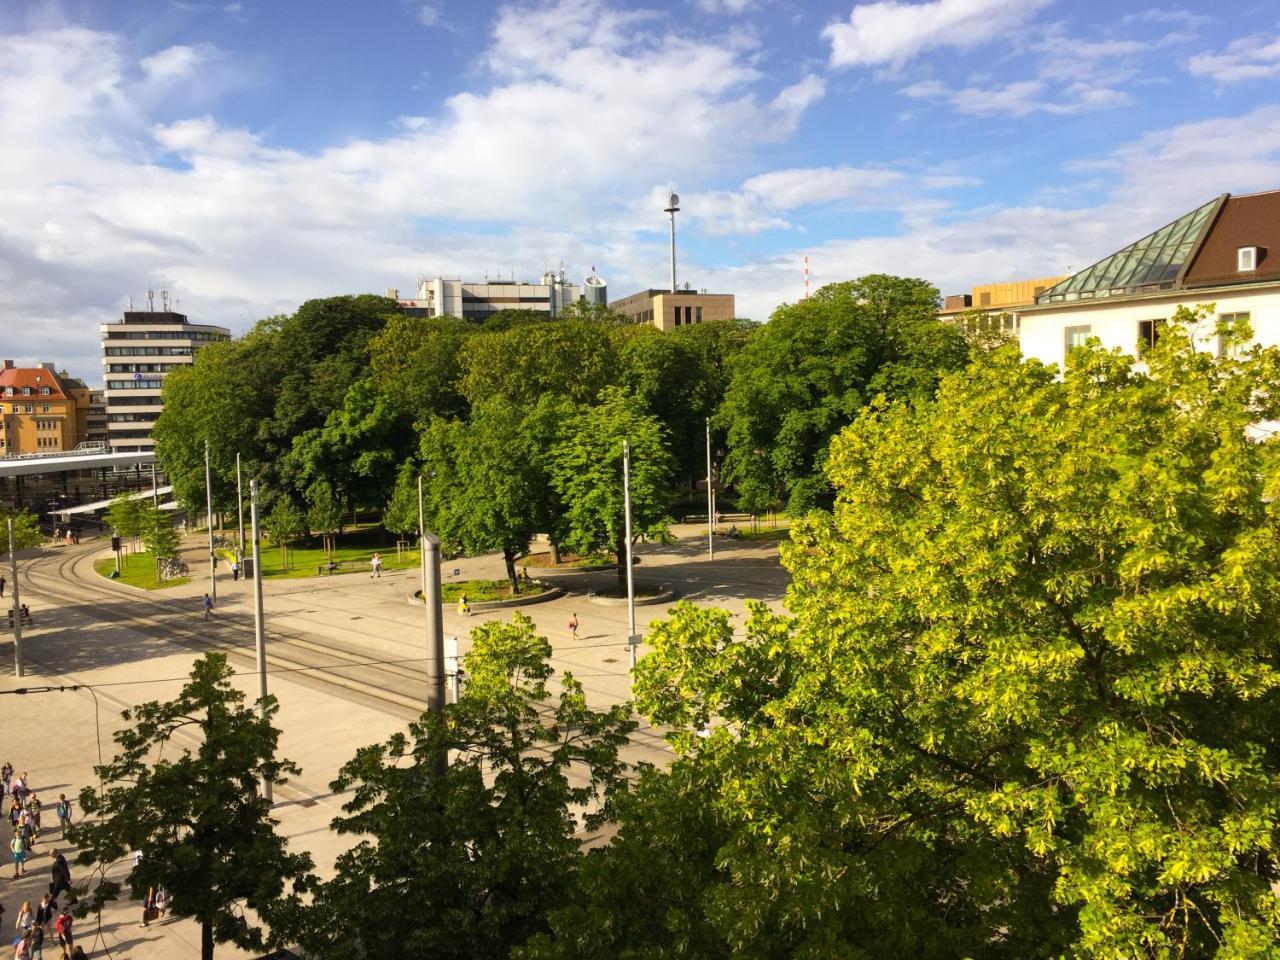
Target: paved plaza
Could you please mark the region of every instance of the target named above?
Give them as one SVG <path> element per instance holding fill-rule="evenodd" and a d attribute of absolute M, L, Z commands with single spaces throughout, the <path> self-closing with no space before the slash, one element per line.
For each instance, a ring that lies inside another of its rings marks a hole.
<path fill-rule="evenodd" d="M 28 675 L 20 681 L 12 676 L 12 635 L 0 633 L 0 692 L 33 685 L 92 684 L 93 690 L 0 696 L 0 759 L 25 772 L 44 805 L 45 839 L 36 847 L 25 878 L 14 881 L 9 857 L 0 864 L 0 898 L 11 926 L 24 899 L 36 903 L 47 885 L 57 830 L 48 828 L 59 792 L 74 798 L 89 779 L 98 757 L 114 755 L 112 736 L 124 707 L 177 694 L 195 658 L 208 648 L 228 650 L 242 691 L 255 696 L 251 584 L 220 574 L 214 622 L 203 623 L 200 602 L 210 582 L 199 541 L 188 541 L 193 579 L 182 586 L 146 592 L 106 581 L 92 571 L 92 560 L 108 553 L 103 540 L 34 552 L 23 559 L 22 598 L 31 608 L 34 625 L 23 633 Z M 420 583 L 417 571 L 385 572 L 376 580 L 365 571 L 313 578 L 269 581 L 264 585 L 271 691 L 280 701 L 281 753 L 301 766 L 301 776 L 276 791 L 275 814 L 294 848 L 307 849 L 323 873 L 350 842 L 327 829 L 343 801 L 327 787 L 340 766 L 363 745 L 383 740 L 419 713 L 426 689 L 421 660 L 426 646 L 422 608 L 407 600 Z M 567 591 L 564 597 L 520 608 L 551 641 L 556 674 L 569 670 L 580 679 L 593 706 L 603 707 L 629 698 L 626 606 L 592 603 L 587 591 L 617 582 L 613 572 L 563 574 L 550 578 Z M 728 609 L 741 619 L 750 598 L 780 606 L 788 577 L 778 564 L 776 543 L 717 540 L 715 561 L 708 561 L 705 536 L 699 528 L 680 526 L 673 545 L 640 545 L 637 583 L 669 585 L 678 597 Z M 90 955 L 153 960 L 199 957 L 199 930 L 194 923 L 170 918 L 143 928 L 140 905 L 127 900 L 105 911 L 100 930 L 90 917 L 79 922 L 77 939 Z M 446 561 L 443 580 L 503 577 L 500 556 Z M 628 760 L 662 763 L 667 755 L 659 733 L 641 724 L 628 751 Z M 462 616 L 447 604 L 444 632 L 457 636 L 465 654 L 468 631 L 488 618 L 510 618 L 511 610 Z M 664 615 L 666 606 L 639 606 L 636 619 L 641 626 Z M 575 641 L 566 625 L 575 612 L 581 624 Z M 229 946 L 217 948 L 220 957 L 248 956 Z M 114 865 L 112 876 L 124 876 L 128 863 Z"/>

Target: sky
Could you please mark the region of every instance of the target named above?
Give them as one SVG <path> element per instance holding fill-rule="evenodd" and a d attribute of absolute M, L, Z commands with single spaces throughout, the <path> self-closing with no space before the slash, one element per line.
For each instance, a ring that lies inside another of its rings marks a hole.
<path fill-rule="evenodd" d="M 561 266 L 577 281 L 596 267 L 615 298 L 668 282 L 666 194 L 679 191 L 679 281 L 736 296 L 739 315 L 765 321 L 777 305 L 802 297 L 802 258 L 808 256 L 812 287 L 877 271 L 926 278 L 947 295 L 983 283 L 1074 272 L 1218 194 L 1280 188 L 1280 2 L 1158 2 L 1119 0 L 657 0 L 647 4 L 599 0 L 361 0 L 8 0 L 0 5 L 0 357 L 53 362 L 94 384 L 102 383 L 98 325 L 164 288 L 193 321 L 226 325 L 236 332 L 318 296 L 415 288 L 418 276 L 536 278 Z"/>

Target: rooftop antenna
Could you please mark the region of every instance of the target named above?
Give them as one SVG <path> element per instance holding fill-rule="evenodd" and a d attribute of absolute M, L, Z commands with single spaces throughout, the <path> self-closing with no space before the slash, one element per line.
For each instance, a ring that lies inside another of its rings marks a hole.
<path fill-rule="evenodd" d="M 670 237 L 671 293 L 677 293 L 676 251 L 675 214 L 679 209 L 679 195 L 672 191 L 669 196 L 668 206 L 663 210 L 670 215 Z"/>
<path fill-rule="evenodd" d="M 809 259 L 807 253 L 803 258 L 803 299 L 807 301 L 809 298 L 810 283 L 809 276 Z"/>
<path fill-rule="evenodd" d="M 154 290 L 149 287 L 147 291 L 148 311 L 150 312 L 154 312 Z"/>
<path fill-rule="evenodd" d="M 169 312 L 169 296 L 167 290 L 162 289 L 161 293 L 162 305 L 163 312 Z"/>
<path fill-rule="evenodd" d="M 133 313 L 134 308 L 134 304 L 133 299 L 131 295 L 128 296 L 128 310 Z"/>

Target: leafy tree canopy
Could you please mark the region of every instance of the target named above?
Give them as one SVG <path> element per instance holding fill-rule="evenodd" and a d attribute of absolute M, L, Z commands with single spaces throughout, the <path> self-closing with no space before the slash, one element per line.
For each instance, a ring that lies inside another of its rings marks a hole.
<path fill-rule="evenodd" d="M 352 956 L 474 958 L 503 957 L 537 931 L 547 930 L 547 913 L 571 892 L 579 857 L 577 810 L 592 830 L 605 819 L 625 769 L 617 755 L 634 725 L 626 703 L 601 712 L 588 708 L 580 683 L 565 673 L 558 700 L 548 690 L 550 646 L 519 613 L 510 623 L 490 621 L 472 631 L 473 648 L 465 660 L 468 679 L 458 703 L 447 706 L 444 716 L 429 713 L 385 744 L 363 748 L 342 770 L 332 789 L 353 792 L 333 828 L 360 841 L 338 859 L 335 878 L 319 887 L 313 905 L 299 917 L 298 938 L 310 956 L 343 960 Z M 448 749 L 452 760 L 443 775 L 437 772 L 436 759 Z"/>
<path fill-rule="evenodd" d="M 462 392 L 472 405 L 494 398 L 501 398 L 522 410 L 534 406 L 543 395 L 554 395 L 578 402 L 592 402 L 603 387 L 613 382 L 616 368 L 616 354 L 607 329 L 600 324 L 573 320 L 520 324 L 502 332 L 476 334 L 464 344 Z"/>
<path fill-rule="evenodd" d="M 941 371 L 961 367 L 969 356 L 963 332 L 936 320 L 938 291 L 924 281 L 874 274 L 857 280 L 825 286 L 804 302 L 778 307 L 769 323 L 755 332 L 732 363 L 732 376 L 718 420 L 727 435 L 726 474 L 739 490 L 744 507 L 756 513 L 785 498 L 793 515 L 830 502 L 831 489 L 823 470 L 830 439 L 881 392 L 891 399 L 929 397 Z"/>
<path fill-rule="evenodd" d="M 84 788 L 79 798 L 86 817 L 71 829 L 70 840 L 81 848 L 76 862 L 106 868 L 138 852 L 142 854 L 125 879 L 133 899 L 142 899 L 150 888 L 162 885 L 172 894 L 174 915 L 192 918 L 201 926 L 203 960 L 212 960 L 215 941 L 260 951 L 272 938 L 263 930 L 307 884 L 311 862 L 306 854 L 290 853 L 258 785 L 266 778 L 281 784 L 297 767 L 276 757 L 279 732 L 271 723 L 277 708 L 271 697 L 261 711 L 244 705 L 244 696 L 233 687 L 225 655 L 210 654 L 197 661 L 187 684 L 172 702 L 146 702 L 122 714 L 131 725 L 114 734 L 121 753 L 96 769 L 103 786 Z M 100 878 L 84 906 L 96 909 L 119 895 L 121 884 Z M 195 744 L 188 747 L 182 738 L 194 732 Z M 255 912 L 256 921 L 246 914 L 245 907 Z"/>
<path fill-rule="evenodd" d="M 43 542 L 43 535 L 36 516 L 27 510 L 7 508 L 0 503 L 0 553 L 9 549 L 8 524 L 11 519 L 14 524 L 14 545 L 17 550 L 36 546 Z"/>
<path fill-rule="evenodd" d="M 1178 314 L 1140 371 L 1132 359 L 1094 345 L 1074 351 L 1064 376 L 1005 347 L 942 379 L 936 403 L 877 403 L 834 442 L 827 470 L 837 493 L 833 515 L 815 514 L 796 525 L 782 556 L 793 577 L 785 616 L 756 607 L 742 636 L 722 613 L 686 607 L 648 638 L 655 651 L 640 663 L 636 699 L 654 723 L 671 725 L 682 764 L 695 765 L 720 838 L 715 862 L 731 869 L 682 899 L 727 954 L 756 956 L 1259 957 L 1275 955 L 1280 923 L 1274 891 L 1280 835 L 1276 734 L 1280 710 L 1280 523 L 1278 446 L 1255 428 L 1280 419 L 1280 349 L 1229 349 L 1224 359 L 1194 351 L 1185 329 L 1213 309 Z M 650 931 L 654 957 L 682 929 Z M 593 922 L 608 925 L 616 914 L 600 903 Z"/>

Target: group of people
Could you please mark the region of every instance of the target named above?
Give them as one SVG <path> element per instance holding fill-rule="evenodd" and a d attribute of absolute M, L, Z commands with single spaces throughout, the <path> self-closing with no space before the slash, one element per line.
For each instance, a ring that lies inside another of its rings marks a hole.
<path fill-rule="evenodd" d="M 64 530 L 59 527 L 55 527 L 51 538 L 55 541 L 64 541 L 68 546 L 73 545 L 78 545 L 80 541 L 80 534 L 78 530 L 70 526 Z"/>
<path fill-rule="evenodd" d="M 85 957 L 83 949 L 74 943 L 74 922 L 69 905 L 58 906 L 58 896 L 71 891 L 70 869 L 66 857 L 55 848 L 50 851 L 52 866 L 48 891 L 33 911 L 30 901 L 24 902 L 15 923 L 14 960 L 43 960 L 46 944 L 56 940 L 62 958 L 73 960 Z M 26 875 L 28 859 L 34 846 L 40 842 L 42 803 L 36 791 L 30 788 L 26 772 L 15 775 L 13 766 L 6 762 L 0 768 L 0 798 L 6 807 L 11 830 L 10 850 L 13 857 L 15 879 Z M 63 838 L 71 820 L 71 802 L 61 793 L 55 808 Z M 0 904 L 0 929 L 3 929 L 3 906 Z"/>

